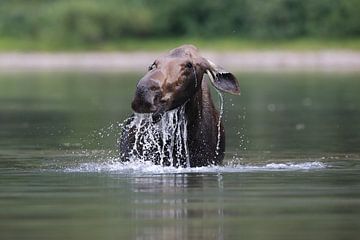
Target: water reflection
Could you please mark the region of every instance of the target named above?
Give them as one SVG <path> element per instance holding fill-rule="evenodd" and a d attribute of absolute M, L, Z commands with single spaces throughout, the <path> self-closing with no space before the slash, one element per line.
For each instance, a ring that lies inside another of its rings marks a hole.
<path fill-rule="evenodd" d="M 223 176 L 213 172 L 182 172 L 159 170 L 150 172 L 143 168 L 121 166 L 115 163 L 103 164 L 103 154 L 114 150 L 119 131 L 113 124 L 129 117 L 131 97 L 139 75 L 107 74 L 51 74 L 46 75 L 32 74 L 0 76 L 0 239 L 105 239 L 270 239 L 355 239 L 359 236 L 360 196 L 359 190 L 360 114 L 359 75 L 285 74 L 257 74 L 239 75 L 243 92 L 240 97 L 227 96 L 225 104 L 225 123 L 228 159 L 233 155 L 245 165 L 230 171 L 223 171 Z M 83 148 L 97 156 L 86 156 L 84 161 L 75 159 L 78 153 L 84 155 Z M 53 165 L 69 167 L 68 171 L 54 171 Z M 282 171 L 270 171 L 284 167 Z"/>
<path fill-rule="evenodd" d="M 153 175 L 135 178 L 132 180 L 132 188 L 135 194 L 133 213 L 133 218 L 137 221 L 136 232 L 136 239 L 210 239 L 224 239 L 223 228 L 224 216 L 223 185 L 222 174 L 205 175 L 189 174 L 170 174 L 168 175 Z M 215 190 L 211 195 L 207 195 L 209 187 Z"/>

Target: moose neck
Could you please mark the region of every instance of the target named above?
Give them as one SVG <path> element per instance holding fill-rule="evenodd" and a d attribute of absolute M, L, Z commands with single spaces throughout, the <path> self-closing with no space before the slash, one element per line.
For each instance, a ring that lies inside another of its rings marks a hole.
<path fill-rule="evenodd" d="M 201 87 L 189 101 L 186 106 L 186 115 L 188 122 L 188 143 L 190 155 L 192 159 L 192 165 L 201 166 L 206 166 L 210 164 L 219 164 L 223 158 L 225 147 L 225 141 L 224 130 L 219 118 L 219 113 L 216 109 L 212 100 L 207 80 L 203 79 Z"/>

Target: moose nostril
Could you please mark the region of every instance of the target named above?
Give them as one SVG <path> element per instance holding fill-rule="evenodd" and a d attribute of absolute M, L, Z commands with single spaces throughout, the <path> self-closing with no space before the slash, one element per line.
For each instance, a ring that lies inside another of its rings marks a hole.
<path fill-rule="evenodd" d="M 154 111 L 153 107 L 154 107 L 152 103 L 147 100 L 149 99 L 140 97 L 135 97 L 135 98 L 132 103 L 132 107 L 134 111 L 141 113 L 146 113 Z"/>
<path fill-rule="evenodd" d="M 154 101 L 153 101 L 155 105 L 160 104 L 158 103 L 163 103 L 162 98 L 162 94 L 159 92 L 157 92 L 154 97 Z"/>
<path fill-rule="evenodd" d="M 158 87 L 157 90 L 154 91 L 149 88 L 141 88 L 139 87 L 136 92 L 136 94 L 132 104 L 132 107 L 134 111 L 142 113 L 147 113 L 156 111 L 156 110 L 161 98 L 161 94 Z"/>
<path fill-rule="evenodd" d="M 136 90 L 136 96 L 138 96 L 140 98 L 144 97 L 146 94 L 146 90 L 142 87 L 138 87 Z"/>
<path fill-rule="evenodd" d="M 156 111 L 157 108 L 161 98 L 161 92 L 160 87 L 158 82 L 151 78 L 145 78 L 141 80 L 140 80 L 137 86 L 137 87 L 134 100 L 132 105 L 135 112 L 146 113 L 152 112 Z"/>

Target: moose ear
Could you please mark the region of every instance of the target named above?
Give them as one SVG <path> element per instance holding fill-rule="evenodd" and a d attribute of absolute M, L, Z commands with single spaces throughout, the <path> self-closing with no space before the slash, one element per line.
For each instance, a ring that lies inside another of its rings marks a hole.
<path fill-rule="evenodd" d="M 235 76 L 231 73 L 216 65 L 210 61 L 206 60 L 208 62 L 206 72 L 215 88 L 222 91 L 233 94 L 238 95 L 240 94 L 240 89 L 238 81 Z"/>

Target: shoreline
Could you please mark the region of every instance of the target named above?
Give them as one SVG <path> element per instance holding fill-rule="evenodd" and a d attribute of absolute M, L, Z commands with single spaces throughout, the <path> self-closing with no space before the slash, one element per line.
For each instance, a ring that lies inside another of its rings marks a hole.
<path fill-rule="evenodd" d="M 202 51 L 203 56 L 222 66 L 230 71 L 241 72 L 255 71 L 259 72 L 274 71 L 299 71 L 322 72 L 360 72 L 360 51 L 340 50 L 306 51 L 302 52 L 274 50 L 269 51 L 246 51 L 242 52 L 236 51 L 219 52 L 211 51 Z M 72 53 L 42 53 L 32 52 L 28 53 L 16 52 L 0 53 L 0 72 L 35 71 L 100 71 L 123 72 L 145 71 L 150 64 L 158 57 L 167 52 L 152 52 L 140 51 L 138 52 L 94 52 Z"/>

